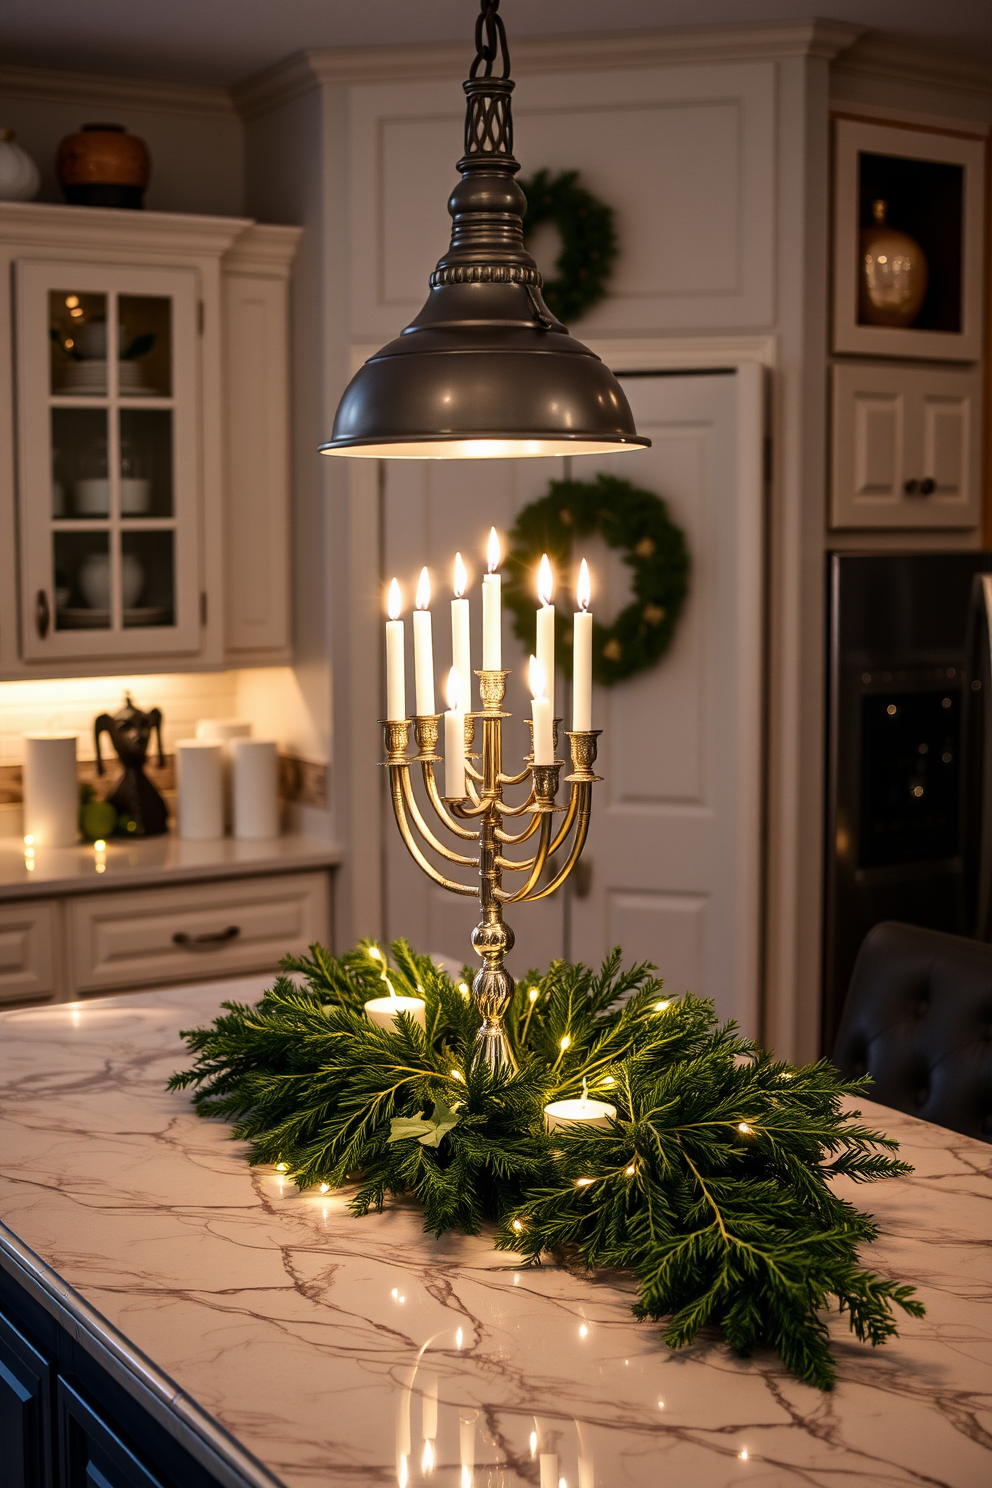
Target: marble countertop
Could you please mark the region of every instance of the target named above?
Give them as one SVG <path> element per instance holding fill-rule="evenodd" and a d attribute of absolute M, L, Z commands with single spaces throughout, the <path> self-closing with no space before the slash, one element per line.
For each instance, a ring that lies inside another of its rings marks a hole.
<path fill-rule="evenodd" d="M 52 896 L 222 878 L 295 871 L 334 866 L 342 861 L 342 851 L 332 844 L 292 833 L 265 840 L 241 840 L 228 837 L 203 841 L 184 839 L 171 834 L 131 841 L 110 838 L 105 852 L 97 854 L 91 845 L 34 849 L 34 857 L 26 857 L 21 838 L 0 838 L 0 901 Z"/>
<path fill-rule="evenodd" d="M 358 1221 L 348 1214 L 342 1194 L 300 1194 L 273 1170 L 249 1170 L 223 1124 L 196 1119 L 184 1094 L 166 1094 L 163 1082 L 184 1061 L 177 1030 L 211 1018 L 223 996 L 253 1000 L 264 980 L 8 1012 L 0 1020 L 0 1264 L 26 1267 L 79 1318 L 82 1338 L 101 1336 L 174 1395 L 176 1412 L 205 1438 L 213 1421 L 245 1451 L 240 1481 L 326 1488 L 360 1484 L 394 1488 L 724 1488 L 728 1485 L 939 1485 L 987 1488 L 992 1472 L 992 1147 L 874 1105 L 865 1114 L 900 1139 L 914 1176 L 851 1192 L 879 1219 L 883 1235 L 865 1259 L 873 1268 L 916 1284 L 928 1310 L 925 1320 L 903 1319 L 900 1339 L 873 1352 L 833 1320 L 839 1384 L 830 1396 L 800 1384 L 769 1354 L 736 1361 L 714 1335 L 677 1354 L 660 1343 L 657 1327 L 632 1320 L 630 1281 L 546 1267 L 524 1270 L 482 1238 L 424 1236 L 417 1211 L 404 1205 Z"/>

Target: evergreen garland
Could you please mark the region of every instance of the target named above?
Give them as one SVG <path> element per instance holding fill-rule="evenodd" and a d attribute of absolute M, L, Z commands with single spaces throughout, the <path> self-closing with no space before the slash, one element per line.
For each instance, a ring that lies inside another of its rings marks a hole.
<path fill-rule="evenodd" d="M 894 1306 L 917 1318 L 924 1310 L 911 1289 L 861 1269 L 857 1249 L 877 1234 L 871 1218 L 834 1194 L 828 1181 L 838 1173 L 866 1182 L 912 1171 L 890 1155 L 898 1144 L 839 1110 L 842 1095 L 866 1093 L 868 1080 L 844 1081 L 826 1060 L 797 1069 L 777 1061 L 715 1018 L 711 1003 L 689 996 L 668 1000 L 648 963 L 623 969 L 618 948 L 597 972 L 561 961 L 523 980 L 506 1023 L 520 1069 L 511 1075 L 468 1065 L 479 1020 L 467 989 L 400 940 L 392 945 L 392 965 L 369 940 L 339 959 L 315 945 L 309 957 L 283 963 L 305 983 L 281 975 L 255 1006 L 230 1003 L 211 1026 L 183 1033 L 196 1062 L 170 1080 L 170 1089 L 192 1088 L 198 1114 L 232 1119 L 234 1137 L 249 1140 L 251 1164 L 279 1164 L 300 1187 L 355 1185 L 349 1207 L 357 1216 L 382 1207 L 389 1195 L 413 1194 L 422 1205 L 426 1231 L 477 1233 L 485 1222 L 496 1226 L 495 1244 L 537 1262 L 545 1252 L 590 1266 L 629 1267 L 640 1284 L 636 1316 L 667 1320 L 663 1336 L 672 1348 L 688 1344 L 705 1324 L 717 1325 L 736 1354 L 770 1344 L 799 1378 L 827 1390 L 834 1382 L 825 1315 L 837 1307 L 858 1338 L 877 1346 L 895 1333 Z M 618 1107 L 609 1129 L 545 1129 L 544 1105 L 581 1094 L 583 1086 Z M 426 1003 L 425 1030 L 403 1013 L 395 1029 L 379 1029 L 364 1016 L 364 1002 L 383 993 L 384 980 L 401 996 L 420 996 Z"/>
<path fill-rule="evenodd" d="M 671 519 L 662 498 L 623 479 L 600 472 L 593 481 L 552 480 L 547 495 L 521 509 L 509 537 L 510 548 L 504 563 L 503 598 L 512 614 L 515 634 L 532 651 L 534 647 L 536 575 L 542 553 L 547 552 L 558 575 L 570 574 L 575 568 L 574 541 L 598 532 L 609 546 L 624 553 L 623 561 L 631 570 L 631 600 L 608 627 L 594 618 L 592 650 L 593 677 L 597 684 L 608 687 L 656 664 L 671 645 L 687 592 L 690 561 L 683 532 Z M 556 606 L 556 657 L 569 677 L 572 663 L 572 623 L 568 605 Z"/>

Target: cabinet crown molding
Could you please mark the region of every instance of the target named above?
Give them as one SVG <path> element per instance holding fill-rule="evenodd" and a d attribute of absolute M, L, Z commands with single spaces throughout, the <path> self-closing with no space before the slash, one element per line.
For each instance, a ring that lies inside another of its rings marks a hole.
<path fill-rule="evenodd" d="M 29 202 L 0 202 L 0 233 L 8 244 L 51 251 L 63 247 L 70 249 L 101 249 L 117 258 L 126 253 L 148 249 L 160 251 L 164 241 L 171 252 L 214 255 L 224 254 L 246 230 L 254 227 L 253 219 L 96 208 Z"/>
<path fill-rule="evenodd" d="M 0 97 L 49 103 L 106 106 L 116 105 L 123 109 L 139 109 L 143 112 L 176 113 L 187 116 L 226 117 L 233 120 L 238 116 L 229 90 L 223 87 L 171 82 L 7 64 L 0 66 Z"/>
<path fill-rule="evenodd" d="M 224 254 L 222 263 L 224 274 L 244 274 L 285 279 L 289 277 L 296 249 L 303 229 L 297 226 L 255 223 L 246 227 Z"/>
<path fill-rule="evenodd" d="M 811 20 L 793 23 L 638 31 L 577 36 L 523 37 L 513 42 L 514 75 L 748 61 L 803 56 L 831 59 L 863 34 L 863 28 L 833 21 Z M 322 85 L 345 85 L 460 77 L 468 58 L 467 43 L 454 43 L 308 50 L 297 54 L 241 82 L 231 90 L 235 106 L 245 118 L 264 113 Z"/>
<path fill-rule="evenodd" d="M 836 59 L 831 69 L 832 75 L 845 73 L 894 79 L 913 84 L 945 87 L 957 92 L 976 93 L 987 96 L 992 88 L 992 62 L 984 57 L 943 50 L 938 47 L 924 45 L 895 34 L 874 31 L 861 33 Z"/>

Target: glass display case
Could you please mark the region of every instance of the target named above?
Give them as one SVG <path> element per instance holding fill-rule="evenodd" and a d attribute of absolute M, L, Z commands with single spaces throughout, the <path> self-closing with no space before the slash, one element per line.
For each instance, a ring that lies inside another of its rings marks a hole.
<path fill-rule="evenodd" d="M 197 408 L 197 303 L 195 277 L 191 271 L 22 262 L 17 265 L 20 470 L 24 655 L 39 659 L 183 652 L 199 644 Z"/>

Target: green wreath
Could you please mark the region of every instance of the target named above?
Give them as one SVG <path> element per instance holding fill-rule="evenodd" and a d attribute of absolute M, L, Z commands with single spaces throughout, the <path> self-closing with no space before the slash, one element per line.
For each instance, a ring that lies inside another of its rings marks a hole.
<path fill-rule="evenodd" d="M 525 237 L 541 224 L 550 221 L 557 227 L 562 243 L 562 250 L 555 264 L 556 277 L 545 283 L 542 293 L 550 311 L 566 324 L 576 320 L 606 296 L 606 287 L 618 249 L 613 209 L 578 184 L 578 172 L 573 170 L 553 176 L 543 168 L 529 180 L 520 182 L 528 203 L 524 218 Z"/>
<path fill-rule="evenodd" d="M 624 562 L 632 569 L 632 599 L 609 627 L 593 620 L 593 680 L 608 687 L 656 664 L 671 643 L 687 592 L 690 561 L 683 531 L 670 519 L 663 499 L 624 480 L 600 473 L 593 482 L 551 481 L 549 494 L 522 509 L 510 534 L 510 550 L 504 564 L 503 598 L 513 615 L 514 632 L 529 649 L 535 645 L 535 577 L 542 553 L 547 552 L 560 579 L 574 570 L 574 541 L 598 532 L 610 547 L 624 551 Z M 566 605 L 556 608 L 556 655 L 566 676 L 571 677 L 572 623 Z"/>

